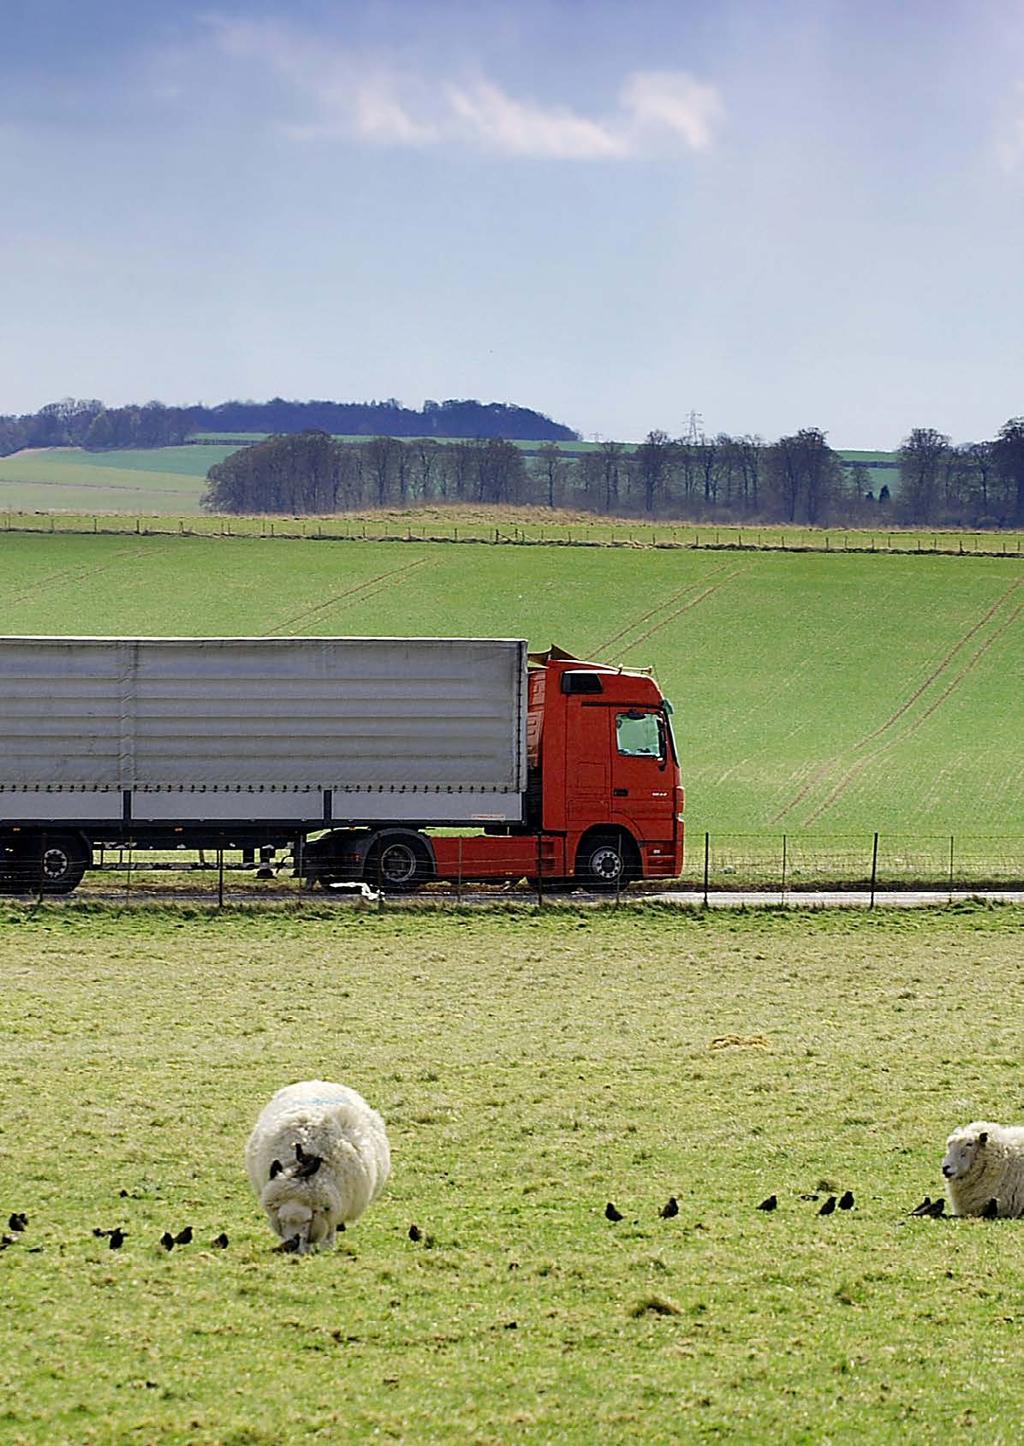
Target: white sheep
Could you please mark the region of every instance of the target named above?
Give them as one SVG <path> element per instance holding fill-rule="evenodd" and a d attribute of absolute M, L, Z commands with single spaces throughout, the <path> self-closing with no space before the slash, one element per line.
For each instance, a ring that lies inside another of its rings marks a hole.
<path fill-rule="evenodd" d="M 1015 1218 L 1024 1215 L 1024 1126 L 1009 1127 L 985 1121 L 977 1121 L 955 1130 L 949 1137 L 942 1169 L 953 1214 L 957 1216 L 993 1215 L 1003 1218 Z"/>
<path fill-rule="evenodd" d="M 384 1121 L 355 1090 L 338 1084 L 313 1079 L 279 1089 L 260 1114 L 246 1146 L 246 1165 L 253 1191 L 265 1210 L 271 1227 L 287 1249 L 303 1253 L 313 1248 L 334 1246 L 337 1231 L 357 1220 L 382 1191 L 390 1174 L 390 1152 Z"/>

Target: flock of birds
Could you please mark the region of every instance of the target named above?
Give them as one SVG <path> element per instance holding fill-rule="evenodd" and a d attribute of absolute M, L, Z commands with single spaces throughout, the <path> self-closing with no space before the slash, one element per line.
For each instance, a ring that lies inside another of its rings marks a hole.
<path fill-rule="evenodd" d="M 840 1196 L 829 1194 L 816 1213 L 820 1216 L 830 1216 L 835 1210 L 848 1211 L 854 1208 L 855 1198 L 852 1191 L 848 1190 Z M 933 1200 L 927 1194 L 921 1203 L 908 1212 L 911 1216 L 937 1218 L 944 1217 L 946 1202 L 941 1196 Z M 9 1217 L 6 1228 L 15 1234 L 0 1236 L 0 1252 L 16 1243 L 15 1236 L 25 1231 L 29 1222 L 26 1213 L 14 1212 Z M 175 1234 L 165 1230 L 158 1242 L 168 1253 L 176 1247 L 191 1244 L 194 1238 L 193 1228 L 187 1225 Z M 117 1226 L 111 1229 L 96 1227 L 92 1232 L 94 1237 L 107 1239 L 110 1250 L 120 1250 L 129 1233 Z M 680 1209 L 677 1197 L 671 1196 L 658 1212 L 660 1219 L 672 1219 L 678 1215 Z M 770 1213 L 778 1209 L 778 1196 L 772 1193 L 755 1206 L 759 1211 Z M 625 1218 L 612 1201 L 605 1205 L 604 1218 L 616 1224 Z M 992 1198 L 982 1212 L 982 1218 L 997 1219 L 998 1201 Z M 226 1249 L 230 1243 L 228 1235 L 223 1231 L 210 1242 L 213 1249 Z M 410 1240 L 418 1242 L 424 1238 L 419 1226 L 412 1224 L 408 1233 Z M 315 1157 L 308 1157 L 309 1174 L 314 1173 L 321 1161 Z M 285 1252 L 296 1247 L 286 1240 L 278 1249 Z M 820 1197 L 814 1193 L 799 1197 L 808 1201 L 817 1201 Z M 299 1157 L 300 1166 L 308 1163 Z"/>
<path fill-rule="evenodd" d="M 7 1229 L 13 1233 L 0 1235 L 0 1252 L 17 1243 L 16 1237 L 27 1229 L 30 1218 L 23 1212 L 12 1212 L 7 1223 Z M 106 1239 L 110 1250 L 120 1250 L 130 1233 L 118 1226 L 112 1228 L 94 1227 L 91 1234 L 98 1239 Z M 179 1246 L 191 1244 L 195 1234 L 189 1224 L 174 1234 L 165 1230 L 158 1243 L 168 1252 Z M 230 1243 L 228 1235 L 223 1231 L 210 1242 L 213 1249 L 226 1249 Z"/>
<path fill-rule="evenodd" d="M 831 1215 L 837 1208 L 844 1211 L 851 1210 L 855 1204 L 855 1199 L 852 1191 L 848 1190 L 838 1198 L 834 1195 L 829 1195 L 816 1213 L 823 1216 Z M 671 1219 L 679 1214 L 679 1204 L 676 1196 L 671 1196 L 664 1206 L 658 1211 L 660 1219 Z M 606 1219 L 614 1224 L 625 1218 L 613 1202 L 609 1201 L 606 1205 L 604 1213 Z M 771 1194 L 760 1202 L 756 1208 L 764 1212 L 772 1212 L 778 1208 L 778 1199 L 776 1194 Z M 803 1200 L 817 1201 L 821 1196 L 812 1194 L 800 1196 Z"/>

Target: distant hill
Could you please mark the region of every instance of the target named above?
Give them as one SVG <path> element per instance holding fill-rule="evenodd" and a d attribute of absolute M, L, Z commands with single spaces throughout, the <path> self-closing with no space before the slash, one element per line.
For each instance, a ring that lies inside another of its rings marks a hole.
<path fill-rule="evenodd" d="M 507 440 L 555 441 L 577 441 L 580 434 L 534 410 L 506 403 L 466 400 L 426 401 L 421 410 L 406 408 L 394 399 L 382 402 L 348 403 L 325 401 L 292 402 L 277 398 L 265 403 L 227 402 L 214 407 L 195 407 L 186 409 L 196 431 L 225 432 L 295 433 L 317 429 L 334 435 L 469 438 L 501 437 Z"/>
<path fill-rule="evenodd" d="M 230 401 L 214 406 L 169 407 L 159 402 L 108 409 L 101 401 L 68 399 L 42 407 L 37 413 L 18 416 L 0 416 L 0 457 L 28 448 L 74 446 L 93 451 L 178 445 L 197 433 L 299 433 L 313 430 L 355 436 L 499 438 L 540 442 L 579 440 L 576 432 L 531 409 L 505 403 L 468 400 L 427 401 L 421 410 L 406 408 L 393 398 L 383 402 L 287 401 L 277 397 L 268 402 Z"/>

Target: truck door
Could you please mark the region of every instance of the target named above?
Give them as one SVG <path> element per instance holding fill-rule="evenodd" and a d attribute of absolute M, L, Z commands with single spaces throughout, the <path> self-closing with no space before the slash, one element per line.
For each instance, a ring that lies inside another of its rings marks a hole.
<path fill-rule="evenodd" d="M 610 753 L 612 760 L 612 803 L 615 811 L 635 821 L 642 837 L 649 839 L 669 839 L 673 836 L 674 770 L 670 768 L 670 748 L 666 721 L 659 709 L 623 708 L 614 711 L 612 720 L 614 731 Z"/>

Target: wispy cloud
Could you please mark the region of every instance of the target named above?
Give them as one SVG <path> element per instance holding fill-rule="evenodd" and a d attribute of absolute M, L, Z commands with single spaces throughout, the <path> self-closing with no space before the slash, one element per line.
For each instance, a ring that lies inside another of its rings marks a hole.
<path fill-rule="evenodd" d="M 1013 100 L 1004 109 L 1004 114 L 998 119 L 995 141 L 996 160 L 1006 174 L 1015 174 L 1024 169 L 1024 85 L 1017 87 Z"/>
<path fill-rule="evenodd" d="M 347 140 L 394 147 L 458 146 L 498 155 L 584 161 L 617 160 L 658 152 L 700 151 L 710 147 L 725 113 L 717 88 L 681 71 L 633 71 L 623 77 L 613 110 L 603 115 L 587 115 L 562 102 L 514 96 L 488 76 L 438 77 L 338 46 L 324 45 L 293 28 L 255 22 L 219 19 L 211 22 L 218 46 L 226 55 L 252 63 L 289 86 L 297 115 L 281 127 L 293 140 Z"/>

